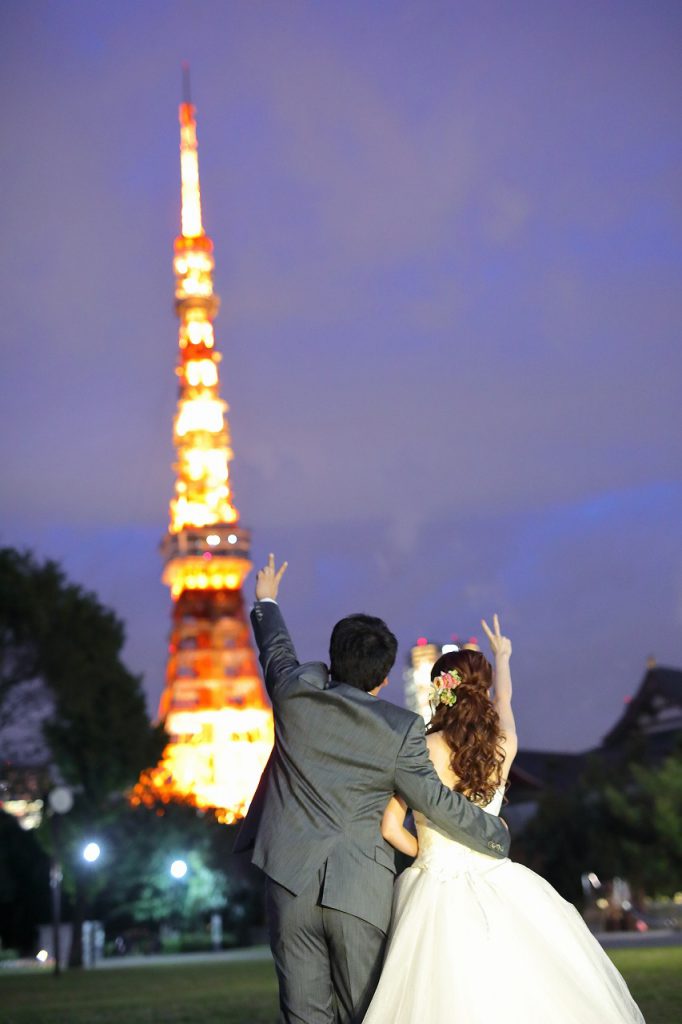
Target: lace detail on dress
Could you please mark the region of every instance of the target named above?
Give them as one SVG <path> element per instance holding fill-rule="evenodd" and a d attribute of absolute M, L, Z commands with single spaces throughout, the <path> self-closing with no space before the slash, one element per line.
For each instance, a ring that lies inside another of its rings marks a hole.
<path fill-rule="evenodd" d="M 417 829 L 419 848 L 413 867 L 423 871 L 427 871 L 441 881 L 447 881 L 474 872 L 479 877 L 499 865 L 500 860 L 468 848 L 439 829 L 419 812 L 414 812 L 414 818 Z M 482 808 L 487 813 L 497 815 L 501 806 L 505 789 L 499 787 L 489 804 Z"/>

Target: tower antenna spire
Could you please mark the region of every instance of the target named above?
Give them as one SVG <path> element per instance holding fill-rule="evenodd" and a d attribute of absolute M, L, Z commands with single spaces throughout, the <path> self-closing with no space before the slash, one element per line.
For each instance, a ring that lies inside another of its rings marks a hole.
<path fill-rule="evenodd" d="M 190 88 L 189 65 L 186 61 L 182 63 L 183 77 L 183 90 L 184 98 L 179 108 L 182 197 L 181 213 L 182 235 L 187 238 L 195 238 L 204 234 L 202 220 L 196 123 L 196 111 L 190 100 Z"/>
<path fill-rule="evenodd" d="M 184 104 L 191 104 L 190 72 L 190 66 L 188 60 L 182 60 L 182 99 Z"/>

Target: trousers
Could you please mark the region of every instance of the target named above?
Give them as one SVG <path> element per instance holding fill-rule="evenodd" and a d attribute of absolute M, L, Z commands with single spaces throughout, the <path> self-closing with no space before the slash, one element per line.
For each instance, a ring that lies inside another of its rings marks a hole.
<path fill-rule="evenodd" d="M 278 976 L 280 1009 L 279 1024 L 361 1024 L 378 983 L 384 956 L 386 936 L 379 928 L 355 916 L 322 905 L 325 865 L 323 865 L 310 885 L 297 896 L 271 879 L 266 878 L 266 905 L 270 943 Z"/>

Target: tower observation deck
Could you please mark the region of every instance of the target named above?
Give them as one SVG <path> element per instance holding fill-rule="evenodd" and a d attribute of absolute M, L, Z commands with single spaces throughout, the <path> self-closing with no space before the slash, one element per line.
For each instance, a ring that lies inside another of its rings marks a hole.
<path fill-rule="evenodd" d="M 229 468 L 233 457 L 226 405 L 220 394 L 220 354 L 216 351 L 213 324 L 220 302 L 213 289 L 214 251 L 202 221 L 195 111 L 187 94 L 179 109 L 182 200 L 181 232 L 174 243 L 175 311 L 179 321 L 178 400 L 173 427 L 176 477 L 168 530 L 161 545 L 164 566 L 162 578 L 170 589 L 173 604 L 165 686 L 158 711 L 170 738 L 159 765 L 141 778 L 133 793 L 133 801 L 179 797 L 214 810 L 221 821 L 232 822 L 245 814 L 274 741 L 272 714 L 261 681 L 242 596 L 243 583 L 251 569 L 249 532 L 241 525 L 233 497 Z"/>

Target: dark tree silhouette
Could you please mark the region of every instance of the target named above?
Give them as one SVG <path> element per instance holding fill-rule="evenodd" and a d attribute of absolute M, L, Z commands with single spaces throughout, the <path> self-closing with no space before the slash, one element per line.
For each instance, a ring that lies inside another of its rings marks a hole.
<path fill-rule="evenodd" d="M 141 770 L 157 762 L 166 740 L 163 728 L 149 725 L 140 677 L 130 672 L 120 658 L 125 638 L 123 623 L 93 595 L 69 581 L 55 561 L 38 562 L 31 553 L 3 547 L 0 551 L 0 722 L 6 737 L 19 734 L 23 742 L 42 747 L 54 777 L 72 788 L 76 804 L 62 823 L 65 876 L 74 891 L 74 937 L 71 960 L 73 966 L 80 964 L 80 924 L 84 915 L 87 881 L 75 849 L 80 839 L 110 821 L 125 805 L 125 790 L 134 784 Z M 33 735 L 21 735 L 27 712 L 38 704 L 41 719 Z M 45 843 L 49 845 L 49 829 L 40 827 Z"/>

